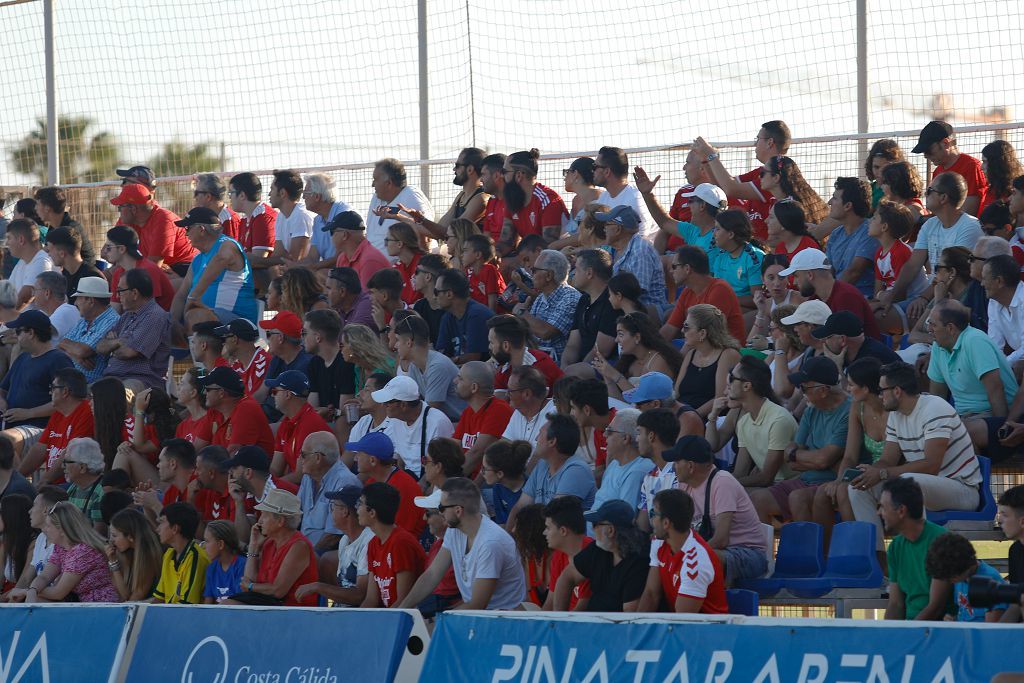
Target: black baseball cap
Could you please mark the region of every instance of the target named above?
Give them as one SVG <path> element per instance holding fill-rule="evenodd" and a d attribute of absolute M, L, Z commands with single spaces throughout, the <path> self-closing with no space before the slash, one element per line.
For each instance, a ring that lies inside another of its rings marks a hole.
<path fill-rule="evenodd" d="M 271 389 L 280 387 L 291 392 L 300 397 L 308 396 L 310 389 L 310 383 L 306 374 L 299 371 L 289 370 L 280 373 L 276 378 L 269 378 L 265 380 L 265 384 Z"/>
<path fill-rule="evenodd" d="M 913 153 L 923 153 L 933 144 L 954 135 L 954 131 L 952 126 L 944 121 L 934 120 L 926 125 L 920 132 L 918 142 L 912 150 Z"/>
<path fill-rule="evenodd" d="M 798 386 L 809 381 L 831 386 L 839 385 L 839 371 L 836 363 L 824 356 L 814 356 L 804 361 L 800 371 L 788 374 L 788 379 L 793 386 Z"/>
<path fill-rule="evenodd" d="M 269 473 L 271 464 L 270 459 L 266 452 L 259 446 L 250 445 L 239 448 L 231 459 L 223 461 L 220 465 L 220 469 L 226 471 L 236 466 L 240 466 L 255 470 L 260 472 Z"/>
<path fill-rule="evenodd" d="M 633 526 L 636 513 L 632 505 L 625 501 L 621 500 L 608 500 L 595 510 L 592 510 L 584 514 L 585 519 L 592 524 L 609 523 L 616 527 L 629 527 Z"/>
<path fill-rule="evenodd" d="M 138 165 L 125 169 L 117 169 L 116 173 L 120 178 L 131 179 L 140 181 L 149 188 L 154 188 L 156 184 L 155 174 L 150 167 L 142 165 Z"/>
<path fill-rule="evenodd" d="M 197 334 L 223 339 L 227 336 L 222 334 L 219 331 L 222 327 L 218 321 L 203 321 L 192 324 L 192 334 Z"/>
<path fill-rule="evenodd" d="M 206 376 L 200 379 L 202 385 L 206 390 L 212 385 L 222 388 L 228 393 L 237 396 L 242 396 L 244 393 L 244 386 L 241 378 L 237 372 L 228 367 L 221 366 L 215 368 Z"/>
<path fill-rule="evenodd" d="M 226 338 L 233 335 L 243 340 L 253 342 L 259 338 L 259 331 L 255 324 L 244 318 L 236 318 L 227 324 L 216 328 L 215 333 L 219 336 Z"/>
<path fill-rule="evenodd" d="M 326 492 L 324 495 L 327 500 L 337 500 L 341 501 L 351 508 L 355 508 L 360 497 L 363 491 L 363 487 L 358 485 L 349 485 L 337 491 Z"/>
<path fill-rule="evenodd" d="M 670 449 L 662 452 L 662 458 L 667 462 L 687 461 L 698 463 L 710 463 L 713 459 L 711 444 L 703 437 L 698 435 L 686 435 L 677 440 L 676 444 Z"/>
<path fill-rule="evenodd" d="M 830 315 L 823 326 L 819 327 L 812 332 L 812 336 L 818 339 L 823 339 L 835 335 L 839 335 L 849 337 L 857 337 L 864 333 L 862 321 L 855 314 L 850 311 L 840 311 Z"/>
<path fill-rule="evenodd" d="M 221 226 L 219 214 L 212 209 L 205 207 L 192 207 L 184 217 L 179 220 L 175 221 L 175 225 L 185 228 L 195 225 L 206 225 Z"/>
<path fill-rule="evenodd" d="M 106 236 L 109 241 L 113 243 L 126 248 L 128 254 L 139 261 L 144 258 L 139 249 L 139 240 L 138 235 L 134 229 L 126 226 L 116 226 L 107 231 Z"/>
<path fill-rule="evenodd" d="M 362 217 L 354 211 L 346 211 L 338 214 L 322 228 L 322 231 L 331 233 L 340 229 L 356 231 L 361 231 L 365 230 L 365 224 Z"/>

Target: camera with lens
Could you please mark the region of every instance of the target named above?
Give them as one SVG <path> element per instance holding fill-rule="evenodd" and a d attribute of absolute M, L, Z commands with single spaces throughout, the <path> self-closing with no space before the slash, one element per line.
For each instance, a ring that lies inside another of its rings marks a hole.
<path fill-rule="evenodd" d="M 970 580 L 968 588 L 968 600 L 972 606 L 988 608 L 998 604 L 1007 603 L 1013 605 L 1019 605 L 1024 591 L 1024 583 L 1002 583 L 991 579 L 980 577 L 975 577 Z"/>

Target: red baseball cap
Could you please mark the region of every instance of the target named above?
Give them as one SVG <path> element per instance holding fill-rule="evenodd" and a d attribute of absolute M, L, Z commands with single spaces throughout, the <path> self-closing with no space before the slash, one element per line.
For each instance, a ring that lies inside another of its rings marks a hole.
<path fill-rule="evenodd" d="M 259 326 L 266 330 L 278 330 L 288 337 L 300 339 L 302 331 L 302 321 L 295 313 L 288 311 L 280 311 L 270 320 L 264 320 L 259 322 Z"/>
<path fill-rule="evenodd" d="M 141 184 L 132 182 L 123 185 L 119 195 L 111 199 L 111 204 L 118 207 L 129 204 L 136 205 L 146 204 L 152 200 L 152 193 L 147 187 Z"/>

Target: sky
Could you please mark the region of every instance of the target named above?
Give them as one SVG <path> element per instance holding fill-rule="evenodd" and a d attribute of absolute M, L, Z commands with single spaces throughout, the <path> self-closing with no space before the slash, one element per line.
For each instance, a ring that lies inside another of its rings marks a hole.
<path fill-rule="evenodd" d="M 628 148 L 686 143 L 698 135 L 717 141 L 752 141 L 761 121 L 783 117 L 797 137 L 857 132 L 855 0 L 632 0 L 518 0 L 514 3 L 476 0 L 427 0 L 431 158 L 448 158 L 470 144 L 501 152 L 537 146 L 544 153 L 592 150 L 607 144 Z M 91 116 L 97 131 L 109 131 L 118 139 L 126 163 L 145 161 L 170 140 L 225 146 L 229 171 L 364 163 L 385 156 L 420 159 L 416 0 L 62 0 L 57 3 L 58 99 L 60 113 Z M 955 123 L 969 123 L 978 111 L 1008 106 L 1012 120 L 1021 110 L 1024 81 L 1019 4 L 1007 1 L 869 0 L 869 102 L 871 131 L 918 129 L 930 118 L 929 104 L 936 93 L 950 93 Z M 8 152 L 45 114 L 42 1 L 0 8 L 0 34 L 6 47 L 0 71 L 7 88 L 0 125 L 0 184 L 31 182 L 13 171 Z"/>

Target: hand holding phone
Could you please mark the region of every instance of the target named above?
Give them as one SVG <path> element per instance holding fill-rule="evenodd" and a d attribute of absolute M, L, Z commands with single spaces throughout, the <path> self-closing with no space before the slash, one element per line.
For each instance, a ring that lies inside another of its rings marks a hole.
<path fill-rule="evenodd" d="M 842 478 L 842 481 L 846 482 L 850 482 L 862 474 L 864 474 L 862 470 L 855 468 L 849 468 L 844 471 Z"/>

